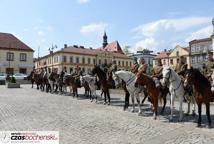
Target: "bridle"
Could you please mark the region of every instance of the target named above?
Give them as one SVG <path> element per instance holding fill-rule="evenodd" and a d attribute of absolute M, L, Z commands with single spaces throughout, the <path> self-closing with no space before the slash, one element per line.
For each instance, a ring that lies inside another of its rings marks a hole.
<path fill-rule="evenodd" d="M 167 80 L 168 83 L 170 80 L 170 78 L 172 74 L 172 70 L 170 69 L 166 69 L 169 70 L 168 74 L 169 72 L 169 76 L 167 77 L 162 77 Z"/>

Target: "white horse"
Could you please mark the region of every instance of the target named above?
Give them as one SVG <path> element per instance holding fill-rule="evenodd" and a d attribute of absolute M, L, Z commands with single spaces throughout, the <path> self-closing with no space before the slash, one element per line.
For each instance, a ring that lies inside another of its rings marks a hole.
<path fill-rule="evenodd" d="M 165 86 L 166 86 L 168 82 L 169 84 L 169 89 L 171 97 L 171 111 L 170 120 L 171 122 L 173 118 L 174 104 L 175 97 L 178 97 L 179 101 L 179 110 L 180 112 L 179 121 L 182 121 L 183 117 L 183 111 L 182 107 L 183 101 L 183 97 L 185 93 L 185 92 L 182 81 L 181 80 L 180 76 L 178 76 L 178 74 L 168 66 L 164 66 L 162 71 L 163 75 L 162 85 Z"/>
<path fill-rule="evenodd" d="M 96 103 L 97 101 L 97 97 L 96 92 L 97 88 L 96 83 L 96 77 L 95 76 L 85 75 L 86 76 L 82 76 L 80 77 L 81 85 L 82 85 L 85 80 L 89 85 L 89 87 L 91 91 L 91 97 L 92 95 L 91 103 L 95 97 L 96 99 Z"/>
<path fill-rule="evenodd" d="M 121 80 L 125 81 L 128 92 L 129 92 L 132 99 L 132 103 L 133 107 L 132 112 L 136 111 L 135 110 L 135 102 L 134 98 L 135 96 L 139 107 L 138 115 L 142 114 L 142 112 L 140 100 L 139 94 L 142 90 L 142 88 L 136 88 L 135 85 L 135 81 L 136 77 L 134 73 L 127 71 L 120 70 L 122 71 L 118 71 L 114 73 L 113 74 L 113 79 L 115 82 L 115 86 L 118 86 L 121 82 Z"/>

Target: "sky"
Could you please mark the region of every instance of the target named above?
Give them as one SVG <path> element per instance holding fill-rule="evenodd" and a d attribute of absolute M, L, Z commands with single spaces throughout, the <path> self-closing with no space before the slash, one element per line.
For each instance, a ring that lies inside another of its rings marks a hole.
<path fill-rule="evenodd" d="M 133 52 L 147 48 L 155 52 L 161 51 L 165 49 L 172 49 L 178 44 L 185 47 L 188 46 L 190 40 L 209 37 L 213 33 L 212 19 L 214 16 L 214 0 L 0 0 L 0 32 L 12 33 L 29 46 L 35 50 L 34 57 L 43 56 L 49 53 L 48 49 L 53 45 L 57 46 L 55 51 L 64 47 L 64 44 L 71 45 L 81 45 L 85 47 L 90 47 L 97 48 L 102 46 L 102 37 L 105 30 L 107 34 L 109 43 L 116 40 L 120 43 L 121 47 L 130 46 L 130 51 Z"/>

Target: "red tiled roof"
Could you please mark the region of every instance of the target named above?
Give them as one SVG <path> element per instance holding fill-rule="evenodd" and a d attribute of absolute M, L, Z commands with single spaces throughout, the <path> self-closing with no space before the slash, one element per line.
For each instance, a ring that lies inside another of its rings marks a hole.
<path fill-rule="evenodd" d="M 159 59 L 168 58 L 170 53 L 171 52 L 167 52 L 163 51 L 165 52 L 161 52 L 153 59 Z"/>
<path fill-rule="evenodd" d="M 119 53 L 124 54 L 124 53 L 121 48 L 118 42 L 119 41 L 115 41 L 113 42 L 108 44 L 104 47 L 97 48 L 99 49 L 103 49 L 108 51 L 115 52 Z"/>
<path fill-rule="evenodd" d="M 35 50 L 32 49 L 17 38 L 13 35 L 8 33 L 0 33 L 0 49 L 8 49 L 8 48 L 20 50 L 33 51 Z"/>
<path fill-rule="evenodd" d="M 84 48 L 71 46 L 67 46 L 69 47 L 63 48 L 61 50 L 54 52 L 55 53 L 53 54 L 62 52 L 69 53 L 70 53 L 82 55 L 90 55 L 95 56 L 100 53 L 108 50 L 98 49 L 94 49 Z M 115 52 L 111 52 L 114 57 L 117 58 L 132 59 L 132 58 L 124 54 Z M 49 56 L 51 54 L 49 54 L 45 56 L 40 58 L 41 59 L 42 59 Z"/>
<path fill-rule="evenodd" d="M 202 42 L 212 41 L 212 39 L 210 38 L 206 38 L 202 39 L 196 39 L 189 42 L 190 44 Z"/>

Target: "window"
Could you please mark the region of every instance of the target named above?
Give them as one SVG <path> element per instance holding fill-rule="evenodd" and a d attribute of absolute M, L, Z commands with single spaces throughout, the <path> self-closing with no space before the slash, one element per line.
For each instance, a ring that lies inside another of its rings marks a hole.
<path fill-rule="evenodd" d="M 132 62 L 130 60 L 130 68 L 132 66 Z"/>
<path fill-rule="evenodd" d="M 20 61 L 27 61 L 27 54 L 25 53 L 20 53 Z"/>
<path fill-rule="evenodd" d="M 163 65 L 166 65 L 166 60 L 164 58 L 163 63 Z"/>
<path fill-rule="evenodd" d="M 124 61 L 122 61 L 122 65 L 124 68 Z"/>
<path fill-rule="evenodd" d="M 14 53 L 10 52 L 7 52 L 7 61 L 14 61 Z"/>
<path fill-rule="evenodd" d="M 99 59 L 99 64 L 101 64 L 101 59 Z"/>
<path fill-rule="evenodd" d="M 26 74 L 27 73 L 27 69 L 25 68 L 20 68 L 19 70 L 19 74 L 20 73 Z"/>
<path fill-rule="evenodd" d="M 12 68 L 6 68 L 6 73 L 11 75 L 14 74 L 14 69 Z"/>
<path fill-rule="evenodd" d="M 93 59 L 93 64 L 96 64 L 96 59 Z"/>
<path fill-rule="evenodd" d="M 91 59 L 89 57 L 88 59 L 88 64 L 92 63 L 91 62 Z"/>
<path fill-rule="evenodd" d="M 57 63 L 58 61 L 58 56 L 55 56 L 54 59 L 54 63 Z"/>
<path fill-rule="evenodd" d="M 192 64 L 196 63 L 195 62 L 195 57 L 193 55 L 192 60 Z"/>
<path fill-rule="evenodd" d="M 177 51 L 176 54 L 177 58 L 179 55 L 179 51 Z"/>
<path fill-rule="evenodd" d="M 121 64 L 119 60 L 118 63 L 119 67 Z"/>
<path fill-rule="evenodd" d="M 173 59 L 170 59 L 170 64 L 174 65 L 173 64 Z"/>
<path fill-rule="evenodd" d="M 126 67 L 128 67 L 128 61 L 126 61 Z"/>
<path fill-rule="evenodd" d="M 70 56 L 70 63 L 73 63 L 73 58 L 74 57 Z"/>
<path fill-rule="evenodd" d="M 82 64 L 85 64 L 85 58 L 83 56 L 82 60 Z"/>
<path fill-rule="evenodd" d="M 107 64 L 107 59 L 104 59 L 104 63 Z"/>
<path fill-rule="evenodd" d="M 65 56 L 63 56 L 63 62 L 67 62 L 67 57 Z"/>
<path fill-rule="evenodd" d="M 79 63 L 79 57 L 76 57 L 76 63 Z"/>
<path fill-rule="evenodd" d="M 179 63 L 179 58 L 176 60 L 177 64 Z"/>

